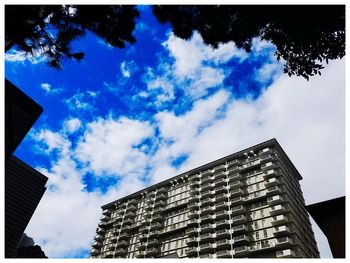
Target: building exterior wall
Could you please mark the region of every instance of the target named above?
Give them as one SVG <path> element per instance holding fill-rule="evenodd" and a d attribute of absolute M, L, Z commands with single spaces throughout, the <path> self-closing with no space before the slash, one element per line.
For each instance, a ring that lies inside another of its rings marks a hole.
<path fill-rule="evenodd" d="M 175 254 L 179 257 L 212 258 L 237 258 L 242 257 L 257 258 L 261 257 L 276 258 L 289 257 L 318 258 L 319 254 L 303 198 L 299 182 L 302 178 L 277 141 L 272 139 L 187 172 L 103 206 L 102 217 L 97 229 L 91 252 L 91 258 L 140 258 L 161 257 Z"/>

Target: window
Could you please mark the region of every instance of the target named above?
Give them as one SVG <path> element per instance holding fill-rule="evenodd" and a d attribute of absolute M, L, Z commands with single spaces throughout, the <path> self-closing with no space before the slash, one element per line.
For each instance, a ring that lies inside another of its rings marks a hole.
<path fill-rule="evenodd" d="M 258 227 L 258 222 L 256 220 L 254 223 L 254 228 L 257 229 Z"/>
<path fill-rule="evenodd" d="M 258 241 L 259 237 L 259 231 L 257 231 L 256 233 L 255 231 L 255 236 Z"/>
<path fill-rule="evenodd" d="M 268 236 L 266 228 L 264 231 L 263 229 L 264 237 L 265 238 L 269 237 Z"/>

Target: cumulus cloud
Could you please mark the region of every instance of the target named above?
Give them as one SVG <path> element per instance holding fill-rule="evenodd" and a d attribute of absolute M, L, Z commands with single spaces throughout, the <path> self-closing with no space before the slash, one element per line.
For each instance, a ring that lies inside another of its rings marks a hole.
<path fill-rule="evenodd" d="M 161 57 L 157 68 L 148 68 L 143 78 L 151 94 L 156 98 L 155 102 L 158 106 L 165 102 L 172 101 L 175 97 L 176 90 L 182 90 L 188 96 L 193 99 L 198 99 L 208 94 L 208 90 L 222 85 L 225 78 L 229 75 L 229 70 L 224 70 L 221 66 L 234 58 L 241 62 L 247 58 L 247 53 L 241 49 L 238 49 L 233 42 L 219 45 L 216 49 L 204 44 L 202 37 L 198 33 L 194 33 L 191 39 L 185 40 L 177 37 L 171 33 L 168 38 L 163 44 L 167 53 L 167 57 Z"/>
<path fill-rule="evenodd" d="M 90 93 L 86 93 L 78 92 L 71 97 L 67 99 L 64 100 L 65 103 L 71 111 L 81 110 L 86 111 L 93 111 L 94 109 L 94 101 L 93 99 L 97 96 L 91 96 L 91 94 Z"/>
<path fill-rule="evenodd" d="M 72 118 L 70 119 L 65 121 L 64 124 L 64 128 L 67 132 L 71 134 L 80 129 L 82 125 L 81 121 L 77 118 Z"/>
<path fill-rule="evenodd" d="M 149 124 L 127 118 L 123 118 L 116 120 L 109 118 L 107 120 L 100 118 L 88 125 L 84 135 L 78 143 L 75 153 L 76 157 L 82 162 L 88 164 L 90 169 L 97 175 L 101 175 L 105 173 L 113 175 L 113 174 L 122 175 L 132 173 L 140 173 L 145 166 L 147 159 L 145 154 L 139 149 L 136 146 L 142 142 L 145 138 L 152 136 L 153 130 Z"/>

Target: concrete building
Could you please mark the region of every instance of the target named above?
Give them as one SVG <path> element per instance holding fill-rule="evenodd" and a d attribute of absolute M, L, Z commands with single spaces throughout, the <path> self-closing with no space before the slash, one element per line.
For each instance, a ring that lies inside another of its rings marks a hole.
<path fill-rule="evenodd" d="M 299 181 L 302 177 L 276 140 L 272 139 L 189 171 L 110 203 L 103 206 L 102 216 L 98 226 L 90 254 L 92 258 L 150 258 L 154 257 L 205 258 L 284 258 L 289 257 L 318 258 L 319 254 L 305 205 Z"/>

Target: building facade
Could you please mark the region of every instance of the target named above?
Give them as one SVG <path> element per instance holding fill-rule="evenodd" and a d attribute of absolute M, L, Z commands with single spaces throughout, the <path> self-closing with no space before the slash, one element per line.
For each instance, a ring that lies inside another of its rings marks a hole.
<path fill-rule="evenodd" d="M 102 216 L 98 225 L 90 254 L 92 258 L 150 258 L 154 257 L 205 258 L 279 258 L 290 257 L 313 258 L 319 257 L 317 246 L 306 209 L 299 181 L 301 176 L 276 140 L 272 139 L 189 171 L 110 203 L 103 206 Z"/>

